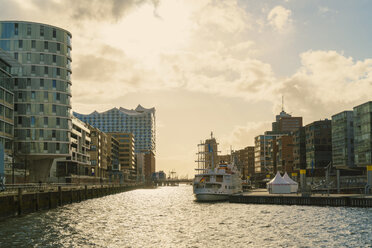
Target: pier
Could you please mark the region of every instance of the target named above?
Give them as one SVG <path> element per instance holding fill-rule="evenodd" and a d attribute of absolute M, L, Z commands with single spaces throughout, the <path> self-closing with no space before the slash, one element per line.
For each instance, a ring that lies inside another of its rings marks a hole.
<path fill-rule="evenodd" d="M 123 192 L 139 188 L 143 188 L 143 184 L 128 184 L 124 185 L 39 185 L 26 185 L 9 188 L 0 194 L 0 220 L 11 217 L 34 212 L 41 210 L 46 210 L 73 203 L 104 196 Z"/>
<path fill-rule="evenodd" d="M 254 191 L 250 192 L 247 192 L 240 194 L 231 195 L 229 198 L 230 203 L 260 204 L 288 205 L 295 205 L 318 206 L 323 206 L 346 207 L 372 207 L 372 196 L 359 195 L 345 194 L 332 194 L 328 195 L 322 194 L 316 194 L 303 196 L 300 194 L 270 194 L 265 191 Z"/>

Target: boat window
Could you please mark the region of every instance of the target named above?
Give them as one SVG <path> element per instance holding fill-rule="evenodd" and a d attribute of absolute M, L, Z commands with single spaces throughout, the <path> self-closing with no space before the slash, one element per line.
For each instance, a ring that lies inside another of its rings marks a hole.
<path fill-rule="evenodd" d="M 210 176 L 205 176 L 205 181 L 208 182 L 210 181 Z"/>
<path fill-rule="evenodd" d="M 223 182 L 223 176 L 221 175 L 217 175 L 216 178 L 216 182 Z"/>

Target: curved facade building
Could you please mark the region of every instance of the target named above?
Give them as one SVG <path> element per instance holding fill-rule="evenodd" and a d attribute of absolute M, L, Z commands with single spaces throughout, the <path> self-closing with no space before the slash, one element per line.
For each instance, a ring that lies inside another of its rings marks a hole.
<path fill-rule="evenodd" d="M 136 109 L 129 110 L 124 108 L 114 108 L 101 113 L 95 111 L 87 115 L 74 112 L 74 116 L 87 123 L 99 129 L 104 132 L 111 133 L 131 133 L 134 135 L 135 143 L 135 153 L 150 152 L 156 153 L 156 135 L 155 108 L 148 109 L 138 105 Z"/>
<path fill-rule="evenodd" d="M 17 161 L 24 164 L 30 172 L 30 181 L 40 181 L 47 177 L 54 158 L 69 156 L 69 150 L 71 122 L 70 112 L 71 108 L 70 100 L 71 96 L 71 34 L 67 31 L 60 28 L 44 24 L 18 21 L 0 21 L 0 48 L 10 53 L 21 65 L 20 71 L 12 73 L 14 78 L 14 148 Z"/>

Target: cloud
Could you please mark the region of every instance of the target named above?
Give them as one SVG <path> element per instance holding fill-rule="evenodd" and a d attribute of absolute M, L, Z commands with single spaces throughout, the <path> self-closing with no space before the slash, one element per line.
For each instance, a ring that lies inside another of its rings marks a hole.
<path fill-rule="evenodd" d="M 370 92 L 372 92 L 372 59 L 367 59 L 360 61 L 354 61 L 352 57 L 347 57 L 342 54 L 335 51 L 314 51 L 310 50 L 301 54 L 301 66 L 295 74 L 280 81 L 280 87 L 277 93 L 285 96 L 291 106 L 296 106 L 296 111 L 300 113 L 307 118 L 310 122 L 322 118 L 329 118 L 334 114 L 351 108 L 370 99 Z"/>
<path fill-rule="evenodd" d="M 267 17 L 267 21 L 268 20 L 270 25 L 274 27 L 278 32 L 284 32 L 289 27 L 292 22 L 292 20 L 290 17 L 292 13 L 291 10 L 287 9 L 286 9 L 282 6 L 276 6 L 270 11 Z"/>

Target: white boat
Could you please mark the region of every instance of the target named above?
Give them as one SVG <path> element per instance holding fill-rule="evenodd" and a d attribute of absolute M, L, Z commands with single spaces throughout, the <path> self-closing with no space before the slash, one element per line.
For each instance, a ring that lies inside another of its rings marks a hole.
<path fill-rule="evenodd" d="M 229 195 L 242 192 L 242 187 L 240 175 L 239 171 L 231 164 L 220 164 L 218 168 L 211 169 L 207 170 L 203 173 L 197 174 L 194 179 L 193 186 L 193 191 L 197 201 L 217 201 L 228 200 Z"/>
<path fill-rule="evenodd" d="M 198 146 L 203 148 L 198 153 L 198 174 L 196 174 L 193 183 L 193 192 L 195 196 L 197 201 L 219 201 L 228 200 L 229 195 L 242 192 L 242 188 L 241 175 L 238 169 L 234 165 L 234 163 L 219 163 L 216 167 L 214 161 L 214 155 L 217 151 L 213 151 L 213 147 L 206 143 L 202 143 Z M 215 149 L 217 149 L 217 144 L 212 135 L 211 139 L 216 143 L 213 143 Z M 209 156 L 209 160 L 205 158 Z M 208 149 L 205 148 L 208 146 Z"/>

